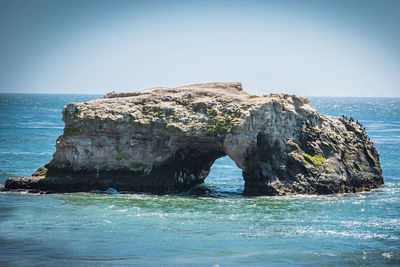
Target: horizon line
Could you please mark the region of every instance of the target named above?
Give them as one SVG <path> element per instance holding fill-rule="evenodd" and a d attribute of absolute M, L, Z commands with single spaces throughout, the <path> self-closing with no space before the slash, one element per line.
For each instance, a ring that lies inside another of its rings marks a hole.
<path fill-rule="evenodd" d="M 98 93 L 52 93 L 32 92 L 33 93 L 27 92 L 0 92 L 0 94 L 17 94 L 44 95 L 85 95 L 102 96 L 106 94 Z M 325 98 L 323 97 L 330 98 L 400 98 L 400 96 L 336 96 L 312 95 L 302 95 L 286 93 L 281 94 L 294 95 L 305 97 L 314 97 Z M 267 94 L 262 94 L 265 95 L 274 94 L 280 92 L 271 92 Z M 139 91 L 131 91 L 134 92 L 138 92 L 142 90 L 137 90 Z M 249 94 L 252 95 L 257 95 L 255 94 Z M 259 95 L 257 96 L 261 96 L 263 95 Z"/>

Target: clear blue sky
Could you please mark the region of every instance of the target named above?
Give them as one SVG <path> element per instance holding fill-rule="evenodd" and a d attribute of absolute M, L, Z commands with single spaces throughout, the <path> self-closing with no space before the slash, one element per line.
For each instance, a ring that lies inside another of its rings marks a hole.
<path fill-rule="evenodd" d="M 0 0 L 0 92 L 63 93 L 93 93 L 102 94 L 112 90 L 121 91 L 136 90 L 159 86 L 173 87 L 186 84 L 213 81 L 241 81 L 246 91 L 256 94 L 283 92 L 309 96 L 400 96 L 400 1 L 393 0 L 331 1 L 310 0 L 256 1 L 217 1 L 119 1 L 89 0 L 74 1 L 34 0 Z"/>

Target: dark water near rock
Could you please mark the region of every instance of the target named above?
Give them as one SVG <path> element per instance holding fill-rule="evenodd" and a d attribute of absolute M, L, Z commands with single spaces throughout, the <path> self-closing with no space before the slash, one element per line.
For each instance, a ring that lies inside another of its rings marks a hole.
<path fill-rule="evenodd" d="M 140 194 L 99 194 L 93 193 L 42 195 L 32 195 L 12 193 L 0 193 L 0 265 L 49 265 L 53 266 L 117 265 L 195 265 L 206 266 L 255 265 L 365 265 L 400 264 L 400 99 L 387 98 L 312 98 L 310 103 L 322 113 L 338 116 L 345 114 L 362 122 L 379 151 L 386 185 L 382 188 L 372 192 L 327 196 L 261 197 L 251 198 L 242 196 L 243 182 L 240 170 L 226 157 L 216 161 L 206 183 L 185 194 L 164 196 Z M 98 97 L 85 95 L 52 95 L 0 94 L 0 185 L 9 177 L 29 174 L 49 161 L 55 150 L 55 140 L 62 132 L 61 110 L 66 103 L 86 101 Z"/>

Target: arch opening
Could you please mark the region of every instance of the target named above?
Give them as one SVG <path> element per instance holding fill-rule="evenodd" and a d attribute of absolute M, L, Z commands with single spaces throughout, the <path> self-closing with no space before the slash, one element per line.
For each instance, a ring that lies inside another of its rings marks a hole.
<path fill-rule="evenodd" d="M 210 169 L 210 171 L 203 183 L 195 186 L 190 190 L 190 193 L 195 195 L 215 197 L 222 197 L 229 198 L 236 197 L 243 194 L 244 190 L 244 181 L 241 169 L 237 167 L 236 163 L 227 156 L 225 155 L 215 160 Z"/>

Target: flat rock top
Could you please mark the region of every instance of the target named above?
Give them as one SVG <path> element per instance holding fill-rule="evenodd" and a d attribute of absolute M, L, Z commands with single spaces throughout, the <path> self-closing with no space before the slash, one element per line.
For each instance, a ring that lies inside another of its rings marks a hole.
<path fill-rule="evenodd" d="M 266 104 L 280 103 L 287 110 L 306 112 L 316 112 L 308 104 L 309 100 L 294 95 L 280 94 L 273 94 L 261 96 L 251 95 L 242 90 L 242 84 L 238 82 L 215 82 L 209 83 L 188 85 L 175 88 L 159 87 L 133 92 L 112 92 L 107 94 L 99 99 L 83 103 L 69 103 L 64 110 L 64 120 L 67 124 L 80 118 L 100 120 L 127 121 L 140 124 L 148 124 L 155 121 L 165 123 L 169 126 L 176 127 L 183 131 L 194 130 L 215 126 L 224 129 L 241 123 L 244 117 L 248 117 L 251 112 Z"/>
<path fill-rule="evenodd" d="M 243 92 L 242 88 L 242 84 L 239 82 L 211 82 L 207 83 L 187 85 L 175 88 L 161 87 L 152 88 L 135 92 L 113 92 L 109 93 L 101 98 L 116 98 L 136 96 L 143 95 L 151 95 L 152 93 L 163 94 L 176 94 L 188 91 L 196 90 L 207 91 L 211 90 L 215 93 L 228 94 L 243 94 L 248 95 L 247 93 Z"/>

